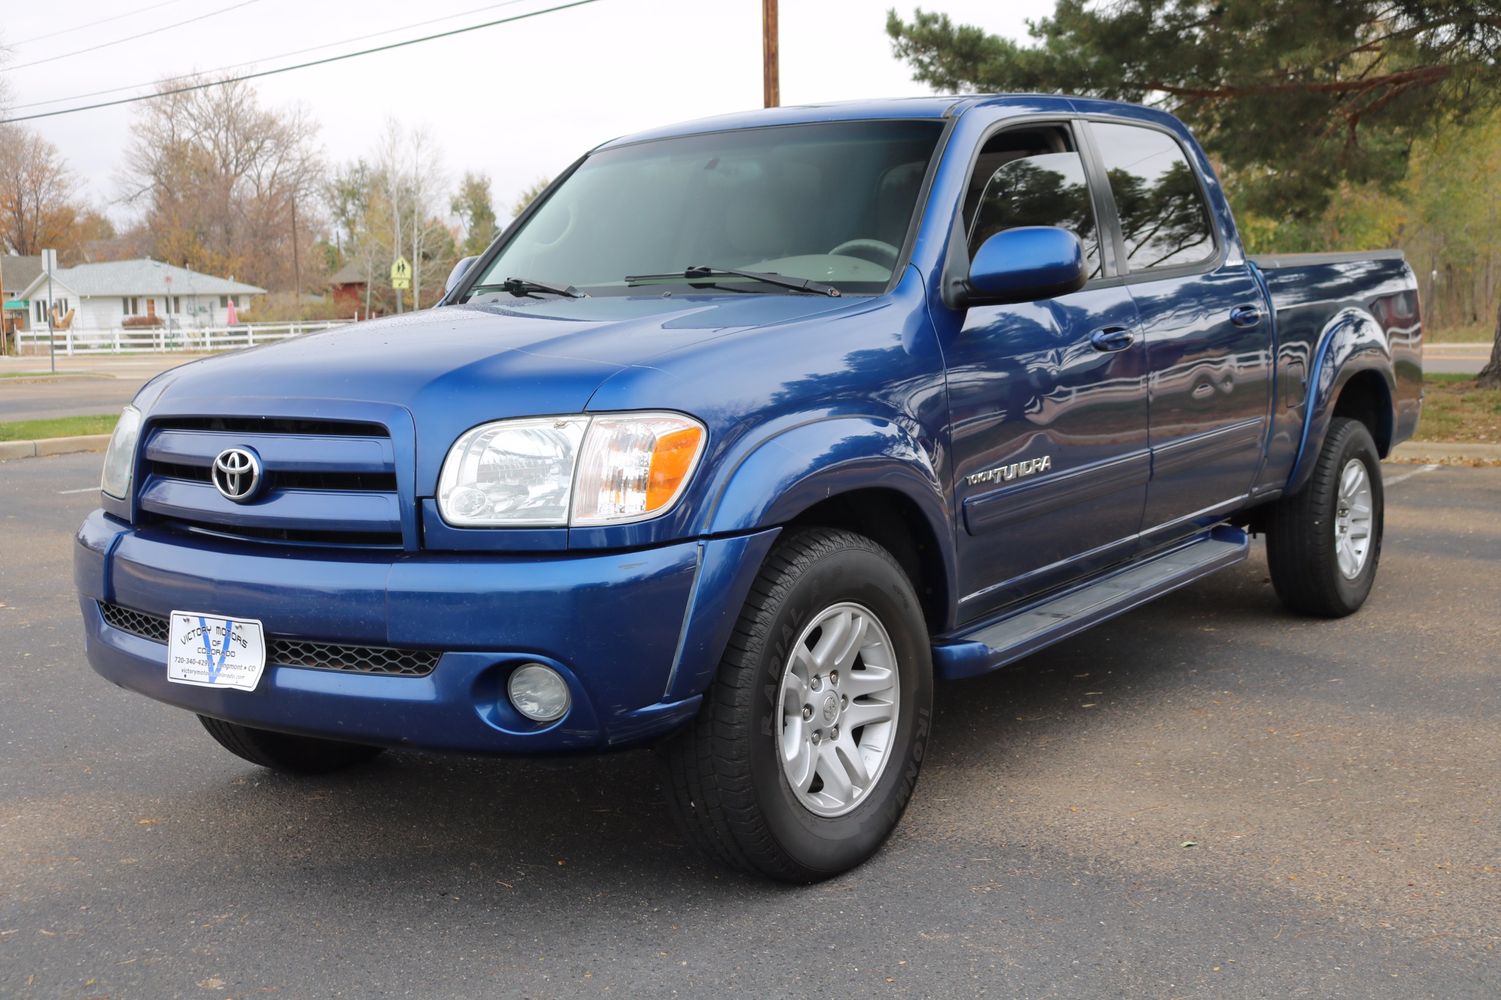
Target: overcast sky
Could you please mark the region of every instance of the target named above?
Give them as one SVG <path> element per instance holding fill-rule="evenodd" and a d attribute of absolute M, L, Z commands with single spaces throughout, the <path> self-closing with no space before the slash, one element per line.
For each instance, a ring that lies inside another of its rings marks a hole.
<path fill-rule="evenodd" d="M 761 102 L 760 0 L 600 0 L 591 4 L 463 35 L 255 81 L 263 102 L 274 107 L 301 104 L 319 125 L 325 157 L 336 164 L 367 152 L 388 114 L 407 124 L 427 123 L 440 144 L 449 182 L 468 169 L 489 174 L 501 215 L 516 193 L 538 177 L 553 174 L 589 147 L 611 137 L 670 122 L 758 107 Z M 4 72 L 14 115 L 68 105 L 18 106 L 253 61 L 255 68 L 271 68 L 553 6 L 558 0 L 423 0 L 73 0 L 67 3 L 7 2 L 0 16 L 0 39 L 9 49 Z M 890 0 L 780 0 L 782 104 L 929 94 L 892 55 L 883 27 Z M 90 199 L 120 223 L 127 220 L 115 177 L 135 111 L 128 105 L 27 122 L 60 148 Z M 1012 38 L 1025 36 L 1025 21 L 1051 12 L 1053 0 L 926 0 L 923 5 Z M 52 57 L 140 34 L 144 37 L 57 60 Z M 440 19 L 353 43 L 348 39 Z M 327 45 L 302 56 L 275 58 L 283 53 Z M 895 4 L 907 16 L 916 2 Z"/>

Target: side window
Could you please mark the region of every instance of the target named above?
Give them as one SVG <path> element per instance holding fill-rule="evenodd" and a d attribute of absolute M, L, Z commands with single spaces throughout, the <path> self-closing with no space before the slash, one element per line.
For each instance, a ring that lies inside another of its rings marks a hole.
<path fill-rule="evenodd" d="M 1216 253 L 1211 225 L 1198 180 L 1178 142 L 1164 132 L 1133 126 L 1098 122 L 1091 125 L 1119 215 L 1128 266 L 1131 271 L 1196 264 L 1211 258 Z"/>
<path fill-rule="evenodd" d="M 981 152 L 966 201 L 968 224 L 968 247 L 971 258 L 986 239 L 1002 230 L 1026 226 L 1057 226 L 1073 231 L 1082 242 L 1091 278 L 1101 274 L 1098 233 L 1084 165 L 1067 132 L 1060 128 L 1006 132 L 990 141 Z"/>

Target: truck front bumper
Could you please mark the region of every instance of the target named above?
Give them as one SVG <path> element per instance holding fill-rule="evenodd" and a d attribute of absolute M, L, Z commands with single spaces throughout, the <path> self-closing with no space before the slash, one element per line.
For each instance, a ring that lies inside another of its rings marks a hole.
<path fill-rule="evenodd" d="M 96 510 L 76 536 L 75 569 L 90 663 L 99 674 L 124 687 L 194 712 L 259 728 L 366 743 L 483 753 L 552 752 L 627 746 L 660 737 L 693 717 L 751 583 L 777 530 L 616 553 L 462 554 L 300 550 L 136 529 Z M 183 685 L 167 681 L 165 643 L 106 621 L 105 608 L 165 620 L 174 610 L 262 621 L 268 639 L 434 651 L 441 653 L 430 674 L 411 676 L 268 663 L 254 692 Z M 571 707 L 561 719 L 544 725 L 526 720 L 510 704 L 505 685 L 511 671 L 531 661 L 556 669 L 570 685 Z"/>

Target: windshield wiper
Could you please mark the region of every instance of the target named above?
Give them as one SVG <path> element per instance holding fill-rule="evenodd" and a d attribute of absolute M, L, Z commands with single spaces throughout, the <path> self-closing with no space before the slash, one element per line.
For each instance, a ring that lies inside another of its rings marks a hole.
<path fill-rule="evenodd" d="M 762 272 L 705 265 L 688 266 L 683 271 L 658 274 L 626 275 L 623 280 L 628 283 L 659 281 L 675 278 L 691 279 L 724 276 L 740 277 L 793 290 L 838 297 L 842 294 L 838 288 L 809 279 L 792 278 L 769 272 Z"/>
<path fill-rule="evenodd" d="M 571 285 L 565 286 L 523 278 L 511 277 L 498 284 L 480 284 L 469 289 L 470 294 L 487 291 L 504 291 L 518 297 L 530 296 L 538 292 L 545 292 L 571 298 L 581 298 L 590 296 Z"/>

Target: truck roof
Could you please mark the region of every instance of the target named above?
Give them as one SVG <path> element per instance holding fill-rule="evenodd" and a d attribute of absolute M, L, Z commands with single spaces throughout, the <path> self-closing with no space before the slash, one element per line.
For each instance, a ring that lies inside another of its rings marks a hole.
<path fill-rule="evenodd" d="M 655 139 L 756 127 L 843 121 L 893 119 L 942 119 L 956 117 L 973 108 L 1013 105 L 1017 113 L 1117 113 L 1127 117 L 1170 120 L 1171 116 L 1136 104 L 1053 94 L 1011 93 L 980 95 L 945 95 L 822 103 L 751 110 L 682 122 L 620 137 L 601 144 L 600 149 Z"/>

